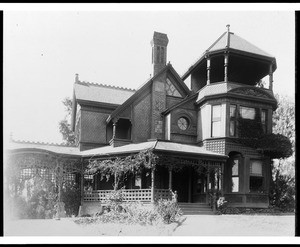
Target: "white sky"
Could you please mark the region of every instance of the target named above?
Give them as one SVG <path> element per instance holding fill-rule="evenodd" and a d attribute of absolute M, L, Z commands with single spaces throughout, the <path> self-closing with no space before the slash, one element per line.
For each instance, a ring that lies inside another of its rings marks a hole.
<path fill-rule="evenodd" d="M 62 143 L 62 139 L 59 131 L 58 122 L 63 119 L 65 114 L 62 100 L 66 97 L 72 97 L 75 74 L 78 73 L 80 80 L 98 83 L 116 85 L 135 89 L 147 80 L 152 73 L 150 41 L 154 31 L 166 33 L 169 39 L 167 59 L 181 76 L 222 33 L 226 31 L 226 25 L 230 23 L 230 30 L 241 37 L 276 57 L 278 67 L 274 74 L 274 92 L 295 97 L 295 25 L 294 10 L 290 7 L 260 8 L 250 12 L 251 4 L 241 5 L 241 10 L 237 10 L 233 7 L 222 8 L 221 4 L 213 5 L 209 9 L 219 11 L 209 11 L 206 4 L 197 4 L 171 5 L 144 4 L 137 9 L 134 4 L 128 5 L 123 4 L 113 5 L 103 4 L 59 5 L 56 9 L 52 3 L 48 9 L 45 4 L 37 9 L 32 5 L 16 9 L 8 5 L 4 5 L 4 127 L 4 138 L 12 131 L 14 139 L 19 140 Z M 109 7 L 111 11 L 103 10 Z"/>

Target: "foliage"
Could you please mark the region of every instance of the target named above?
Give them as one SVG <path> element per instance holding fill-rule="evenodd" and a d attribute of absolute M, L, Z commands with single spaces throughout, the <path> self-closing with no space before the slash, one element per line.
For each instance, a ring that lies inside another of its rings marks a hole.
<path fill-rule="evenodd" d="M 106 196 L 106 203 L 109 210 L 111 210 L 121 212 L 123 208 L 121 206 L 124 199 L 124 197 L 122 193 L 122 190 L 116 190 Z"/>
<path fill-rule="evenodd" d="M 219 197 L 218 201 L 217 202 L 217 209 L 221 214 L 225 212 L 227 208 L 228 204 L 228 203 L 225 199 L 225 197 Z"/>
<path fill-rule="evenodd" d="M 99 159 L 91 160 L 88 165 L 86 169 L 88 173 L 92 174 L 100 171 L 102 180 L 105 176 L 108 181 L 110 176 L 114 176 L 115 180 L 114 185 L 114 190 L 118 190 L 122 181 L 125 179 L 128 174 L 136 174 L 140 172 L 144 168 L 151 169 L 155 169 L 156 162 L 158 157 L 150 150 L 142 151 L 135 155 L 131 155 L 124 157 L 117 157 L 109 159 L 103 160 Z"/>
<path fill-rule="evenodd" d="M 288 212 L 294 211 L 295 207 L 295 178 L 289 175 L 284 175 L 280 174 L 280 170 L 278 168 L 275 173 L 275 175 L 271 184 L 270 200 L 270 204 L 272 207 L 280 209 L 281 211 Z"/>
<path fill-rule="evenodd" d="M 79 207 L 81 203 L 81 196 L 80 189 L 76 183 L 72 181 L 68 181 L 64 183 L 63 188 L 61 192 L 61 201 L 65 203 L 65 207 L 66 215 L 70 217 L 73 215 L 77 216 L 79 209 Z"/>
<path fill-rule="evenodd" d="M 292 145 L 292 144 L 289 138 L 281 134 L 275 134 L 271 133 L 273 134 L 266 134 L 259 138 L 257 144 L 256 148 L 259 149 L 263 150 L 264 154 L 268 155 L 271 159 L 287 158 L 291 156 L 293 154 Z"/>
<path fill-rule="evenodd" d="M 76 138 L 75 133 L 71 130 L 71 126 L 70 121 L 72 110 L 72 101 L 70 98 L 66 97 L 62 102 L 64 104 L 66 112 L 66 115 L 64 119 L 59 122 L 59 131 L 61 132 L 63 139 L 65 142 L 65 144 L 74 145 L 76 142 Z"/>
<path fill-rule="evenodd" d="M 55 185 L 50 181 L 42 178 L 38 176 L 36 176 L 28 180 L 23 181 L 24 185 L 23 187 L 22 194 L 16 194 L 14 198 L 15 211 L 17 209 L 17 217 L 24 218 L 29 218 L 33 219 L 37 218 L 41 219 L 42 218 L 52 218 L 56 212 L 54 207 L 57 201 L 57 195 L 55 191 Z"/>
<path fill-rule="evenodd" d="M 156 204 L 156 209 L 158 213 L 162 218 L 164 222 L 165 223 L 169 224 L 173 222 L 177 221 L 182 214 L 182 212 L 177 203 L 178 202 L 176 202 L 172 200 L 160 199 Z"/>
<path fill-rule="evenodd" d="M 286 96 L 275 95 L 278 102 L 278 108 L 274 111 L 273 116 L 273 133 L 277 134 L 281 134 L 289 138 L 291 142 L 293 154 L 288 158 L 274 160 L 274 168 L 279 169 L 281 174 L 291 175 L 292 177 L 295 176 L 295 105 L 294 100 Z M 275 175 L 276 170 L 274 170 Z"/>
<path fill-rule="evenodd" d="M 289 157 L 293 154 L 292 143 L 288 137 L 278 133 L 276 134 L 271 133 L 269 134 L 263 134 L 262 127 L 261 123 L 257 120 L 243 119 L 239 119 L 238 130 L 239 128 L 239 142 L 247 146 L 251 147 L 255 149 L 262 150 L 263 153 L 267 155 L 272 159 L 285 158 Z"/>

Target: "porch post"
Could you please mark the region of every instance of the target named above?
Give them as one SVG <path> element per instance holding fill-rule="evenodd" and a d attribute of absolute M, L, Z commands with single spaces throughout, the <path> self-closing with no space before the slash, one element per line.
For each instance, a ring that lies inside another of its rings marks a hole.
<path fill-rule="evenodd" d="M 192 201 L 192 170 L 190 166 L 189 168 L 189 176 L 188 180 L 189 178 L 188 185 L 188 202 L 191 203 Z"/>
<path fill-rule="evenodd" d="M 228 82 L 228 53 L 226 52 L 224 56 L 224 81 L 227 82 Z"/>
<path fill-rule="evenodd" d="M 152 168 L 151 171 L 151 202 L 154 203 L 155 199 L 155 192 L 154 188 L 155 174 L 155 168 Z"/>
<path fill-rule="evenodd" d="M 221 196 L 224 197 L 224 162 L 222 162 L 221 165 L 221 177 L 220 175 L 221 181 Z"/>
<path fill-rule="evenodd" d="M 81 206 L 83 205 L 84 199 L 84 171 L 83 166 L 83 162 L 82 160 L 81 167 L 81 175 L 80 173 L 81 177 L 80 187 L 81 191 Z"/>
<path fill-rule="evenodd" d="M 273 90 L 273 67 L 272 69 L 273 64 L 271 63 L 269 67 L 269 89 L 272 90 Z"/>
<path fill-rule="evenodd" d="M 209 203 L 209 190 L 210 176 L 209 177 L 210 174 L 209 169 L 209 165 L 207 165 L 207 183 L 206 198 L 206 203 Z"/>
<path fill-rule="evenodd" d="M 172 190 L 172 168 L 169 168 L 169 190 Z"/>
<path fill-rule="evenodd" d="M 118 119 L 116 118 L 115 118 L 112 120 L 113 124 L 113 132 L 112 139 L 115 139 L 116 137 L 116 131 L 117 123 Z"/>
<path fill-rule="evenodd" d="M 210 57 L 207 57 L 206 61 L 207 59 L 207 85 L 210 85 L 210 68 L 211 70 L 210 63 Z"/>

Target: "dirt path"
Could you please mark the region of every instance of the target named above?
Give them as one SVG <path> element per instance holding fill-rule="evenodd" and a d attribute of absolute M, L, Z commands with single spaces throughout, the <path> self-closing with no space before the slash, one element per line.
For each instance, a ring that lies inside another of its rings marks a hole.
<path fill-rule="evenodd" d="M 210 215 L 200 215 L 198 216 L 188 216 L 181 226 L 174 231 L 173 236 L 295 236 L 295 216 L 291 215 L 279 216 L 257 215 L 222 215 L 218 216 Z"/>
<path fill-rule="evenodd" d="M 99 236 L 103 235 L 108 236 L 295 236 L 295 217 L 291 215 L 286 216 L 242 215 L 223 215 L 219 216 L 211 215 L 201 215 L 197 216 L 187 216 L 185 220 L 176 228 L 176 224 L 153 227 L 133 226 L 123 226 L 116 224 L 104 224 L 83 226 L 75 224 L 72 220 L 67 218 L 59 220 L 52 219 L 46 220 L 16 220 L 7 222 L 4 226 L 4 236 Z"/>

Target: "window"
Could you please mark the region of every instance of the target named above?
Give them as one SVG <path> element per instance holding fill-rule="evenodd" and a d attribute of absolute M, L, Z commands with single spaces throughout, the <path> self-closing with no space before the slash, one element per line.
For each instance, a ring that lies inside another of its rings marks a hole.
<path fill-rule="evenodd" d="M 246 107 L 240 106 L 240 110 L 239 111 L 241 118 L 245 119 L 249 119 L 254 120 L 255 118 L 255 108 Z"/>
<path fill-rule="evenodd" d="M 236 136 L 236 113 L 237 113 L 236 109 L 237 109 L 236 105 L 230 105 L 230 116 L 229 131 L 229 135 L 232 136 Z"/>
<path fill-rule="evenodd" d="M 261 113 L 261 121 L 263 132 L 263 133 L 267 133 L 267 110 L 262 110 Z"/>
<path fill-rule="evenodd" d="M 165 138 L 166 140 L 170 140 L 170 131 L 171 133 L 170 129 L 170 127 L 171 121 L 170 123 L 171 114 L 168 114 L 165 118 Z"/>
<path fill-rule="evenodd" d="M 263 192 L 263 164 L 261 160 L 251 160 L 250 163 L 250 177 L 249 186 L 250 192 Z"/>
<path fill-rule="evenodd" d="M 167 77 L 166 84 L 166 91 L 167 95 L 172 96 L 178 97 L 182 97 L 181 95 L 176 88 L 168 78 Z"/>
<path fill-rule="evenodd" d="M 238 192 L 239 190 L 239 159 L 235 159 L 233 160 L 232 171 L 232 185 L 231 192 Z"/>
<path fill-rule="evenodd" d="M 211 136 L 213 137 L 217 137 L 221 135 L 221 105 L 216 105 L 212 106 L 212 129 Z"/>
<path fill-rule="evenodd" d="M 187 129 L 189 125 L 189 121 L 188 119 L 184 117 L 180 117 L 178 120 L 177 125 L 178 123 L 178 127 L 182 130 L 186 130 Z"/>

